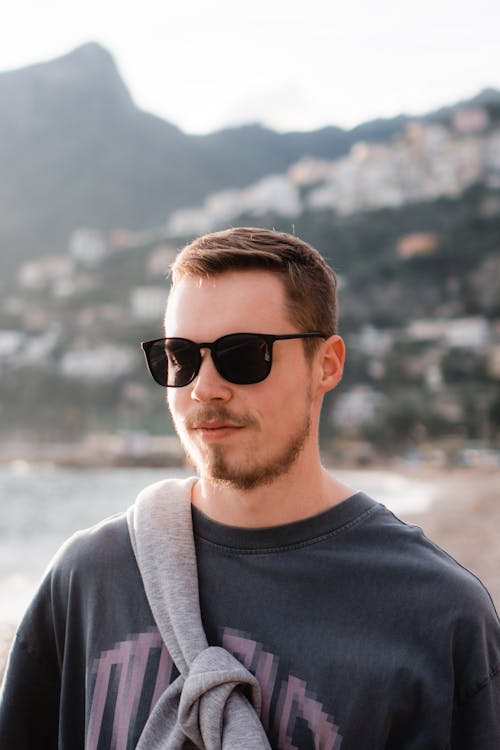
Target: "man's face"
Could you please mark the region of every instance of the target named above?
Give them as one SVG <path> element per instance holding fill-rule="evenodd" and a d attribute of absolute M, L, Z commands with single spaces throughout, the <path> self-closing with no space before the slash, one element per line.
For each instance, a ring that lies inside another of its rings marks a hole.
<path fill-rule="evenodd" d="M 315 438 L 311 433 L 312 404 L 310 366 L 305 357 L 302 340 L 276 341 L 273 346 L 273 362 L 271 372 L 265 380 L 252 385 L 236 385 L 224 380 L 215 368 L 209 350 L 203 350 L 203 361 L 197 377 L 186 387 L 168 389 L 168 403 L 175 426 L 185 450 L 201 477 L 214 482 L 224 482 L 240 489 L 250 489 L 270 481 L 288 471 Z M 165 318 L 165 335 L 187 338 L 197 342 L 211 342 L 224 335 L 241 332 L 252 333 L 283 334 L 299 332 L 286 314 L 284 289 L 281 279 L 269 271 L 245 271 L 227 272 L 209 279 L 185 278 L 177 282 L 170 295 Z"/>

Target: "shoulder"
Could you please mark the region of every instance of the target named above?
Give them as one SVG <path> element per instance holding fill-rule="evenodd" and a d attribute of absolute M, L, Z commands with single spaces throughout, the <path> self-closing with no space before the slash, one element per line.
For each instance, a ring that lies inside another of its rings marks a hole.
<path fill-rule="evenodd" d="M 383 567 L 392 585 L 399 586 L 411 592 L 418 592 L 422 602 L 428 600 L 435 602 L 435 606 L 454 612 L 474 613 L 478 610 L 490 612 L 498 621 L 490 596 L 479 579 L 432 540 L 428 538 L 419 526 L 403 521 L 381 504 L 377 512 L 373 513 L 363 526 L 367 541 L 374 550 L 375 564 Z"/>
<path fill-rule="evenodd" d="M 126 518 L 126 513 L 120 513 L 105 519 L 89 528 L 77 531 L 61 546 L 49 565 L 49 569 L 56 573 L 66 569 L 75 569 L 81 567 L 88 568 L 89 566 L 104 565 L 111 563 L 114 558 L 130 551 Z"/>
<path fill-rule="evenodd" d="M 71 602 L 92 601 L 99 597 L 109 597 L 113 595 L 113 590 L 119 587 L 126 581 L 133 581 L 137 575 L 135 561 L 129 538 L 125 512 L 103 520 L 89 528 L 78 531 L 66 540 L 49 563 L 31 606 L 37 608 L 49 607 L 54 615 L 62 616 Z"/>
<path fill-rule="evenodd" d="M 138 509 L 144 509 L 150 511 L 157 507 L 161 507 L 162 503 L 179 501 L 177 502 L 190 501 L 192 487 L 196 481 L 196 477 L 190 477 L 181 479 L 172 478 L 153 483 L 144 488 L 139 494 L 133 506 L 129 509 L 129 513 Z"/>
<path fill-rule="evenodd" d="M 49 568 L 56 572 L 66 568 L 93 567 L 97 565 L 109 565 L 124 555 L 132 554 L 129 532 L 129 517 L 139 508 L 150 509 L 154 505 L 160 505 L 164 502 L 178 498 L 185 497 L 194 479 L 185 480 L 168 479 L 146 486 L 138 495 L 134 503 L 128 510 L 106 518 L 91 527 L 77 531 L 63 543 L 52 560 Z"/>
<path fill-rule="evenodd" d="M 362 554 L 366 558 L 364 570 L 371 583 L 369 597 L 376 597 L 376 606 L 384 613 L 384 623 L 390 615 L 395 633 L 402 633 L 432 652 L 436 664 L 448 655 L 454 666 L 459 700 L 464 700 L 492 678 L 500 668 L 500 622 L 490 595 L 477 577 L 426 536 L 421 528 L 403 521 L 382 505 L 359 526 Z"/>
<path fill-rule="evenodd" d="M 95 576 L 105 570 L 108 578 L 115 568 L 119 575 L 120 569 L 124 575 L 130 565 L 136 565 L 130 538 L 130 526 L 134 515 L 140 510 L 154 522 L 154 510 L 159 514 L 164 503 L 186 497 L 194 478 L 186 480 L 167 479 L 147 486 L 139 494 L 135 502 L 127 511 L 111 516 L 88 528 L 78 531 L 65 541 L 50 562 L 47 572 L 54 581 L 71 576 Z"/>

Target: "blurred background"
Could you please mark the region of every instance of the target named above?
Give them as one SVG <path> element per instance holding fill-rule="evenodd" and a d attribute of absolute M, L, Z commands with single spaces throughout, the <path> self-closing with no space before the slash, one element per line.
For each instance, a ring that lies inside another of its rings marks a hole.
<path fill-rule="evenodd" d="M 242 223 L 294 232 L 320 250 L 339 274 L 341 331 L 349 354 L 343 383 L 325 400 L 321 442 L 326 464 L 356 473 L 357 483 L 423 526 L 438 542 L 481 576 L 500 601 L 497 488 L 500 466 L 500 84 L 499 5 L 493 1 L 407 0 L 290 3 L 256 0 L 250 5 L 193 2 L 168 8 L 146 0 L 132 9 L 117 3 L 21 2 L 0 7 L 0 558 L 0 623 L 16 623 L 49 557 L 68 532 L 128 506 L 146 481 L 183 469 L 183 459 L 164 405 L 165 394 L 147 375 L 138 342 L 159 336 L 168 286 L 166 274 L 178 248 L 198 234 Z"/>

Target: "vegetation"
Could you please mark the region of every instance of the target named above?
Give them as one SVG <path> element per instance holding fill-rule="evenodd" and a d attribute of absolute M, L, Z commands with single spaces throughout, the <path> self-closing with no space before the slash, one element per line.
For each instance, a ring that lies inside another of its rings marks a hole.
<path fill-rule="evenodd" d="M 477 184 L 459 199 L 405 206 L 397 210 L 381 210 L 343 218 L 328 212 L 304 214 L 295 223 L 295 232 L 320 249 L 340 275 L 340 328 L 347 341 L 348 357 L 342 386 L 325 400 L 322 436 L 325 445 L 346 438 L 370 442 L 380 451 L 405 451 L 425 442 L 478 440 L 496 446 L 500 435 L 500 394 L 498 372 L 490 367 L 491 352 L 500 345 L 497 339 L 500 298 L 500 227 L 498 216 L 484 210 L 487 200 L 498 199 L 498 193 Z M 152 280 L 145 267 L 155 245 L 148 244 L 111 255 L 96 268 L 79 272 L 87 281 L 79 292 L 66 297 L 55 297 L 49 287 L 31 291 L 4 286 L 4 297 L 15 294 L 25 315 L 31 310 L 38 311 L 27 335 L 31 341 L 43 335 L 50 325 L 59 325 L 58 344 L 43 362 L 23 361 L 23 357 L 0 360 L 0 418 L 4 430 L 29 432 L 43 440 L 76 440 L 90 431 L 144 430 L 160 434 L 173 431 L 164 406 L 164 392 L 148 379 L 138 341 L 160 335 L 162 320 L 141 322 L 132 315 L 129 304 L 131 290 L 138 285 L 166 284 L 163 276 Z M 60 359 L 69 349 L 94 347 L 105 344 L 134 347 L 133 367 L 126 375 L 92 380 L 62 375 Z M 484 347 L 411 337 L 407 326 L 416 319 L 458 319 L 470 316 L 481 316 L 491 335 Z M 403 259 L 396 253 L 399 238 L 412 232 L 431 232 L 439 239 L 435 253 Z M 335 418 L 343 398 L 361 388 L 367 395 L 367 420 L 346 417 L 340 424 Z M 259 224 L 291 232 L 290 221 L 270 214 Z M 6 308 L 0 317 L 0 329 L 16 328 L 16 316 Z M 369 325 L 374 339 L 369 348 L 361 336 Z M 241 217 L 240 223 L 255 224 L 255 217 Z M 368 409 L 372 395 L 375 406 Z"/>

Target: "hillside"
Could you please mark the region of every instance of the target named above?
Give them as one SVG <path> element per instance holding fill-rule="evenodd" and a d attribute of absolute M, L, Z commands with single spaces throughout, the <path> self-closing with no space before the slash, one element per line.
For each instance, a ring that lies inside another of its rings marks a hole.
<path fill-rule="evenodd" d="M 0 74 L 0 198 L 2 209 L 0 220 L 0 269 L 4 277 L 11 275 L 23 260 L 65 251 L 69 235 L 77 227 L 86 226 L 108 231 L 120 227 L 136 230 L 162 225 L 171 211 L 180 207 L 199 204 L 207 194 L 223 188 L 245 186 L 269 173 L 282 172 L 304 155 L 332 159 L 346 153 L 360 139 L 387 140 L 402 129 L 409 118 L 402 117 L 366 123 L 350 131 L 329 127 L 315 132 L 279 134 L 256 124 L 201 136 L 187 135 L 171 124 L 138 109 L 132 99 L 111 55 L 96 43 L 89 43 L 60 58 L 21 69 Z M 491 91 L 483 94 L 489 104 L 500 101 L 499 92 Z M 450 112 L 443 110 L 436 114 L 436 118 L 446 118 Z"/>
<path fill-rule="evenodd" d="M 455 200 L 450 198 L 340 217 L 328 212 L 304 213 L 296 219 L 296 232 L 323 252 L 340 276 L 340 332 L 346 339 L 348 355 L 342 386 L 326 397 L 322 426 L 323 445 L 342 451 L 353 440 L 360 460 L 367 459 L 366 444 L 380 452 L 409 452 L 426 445 L 459 460 L 463 446 L 472 439 L 494 448 L 500 441 L 500 402 L 498 384 L 500 377 L 500 191 L 476 184 Z M 117 249 L 90 263 L 67 256 L 27 264 L 0 301 L 0 356 L 1 452 L 8 456 L 18 440 L 77 442 L 94 433 L 143 435 L 173 433 L 164 409 L 164 392 L 148 377 L 138 342 L 161 336 L 161 320 L 167 292 L 165 273 L 176 246 L 161 239 L 140 245 Z M 259 225 L 288 230 L 288 219 L 272 214 L 260 218 Z M 241 216 L 237 222 L 247 224 L 256 217 Z M 102 445 L 109 447 L 114 442 L 105 437 Z"/>

